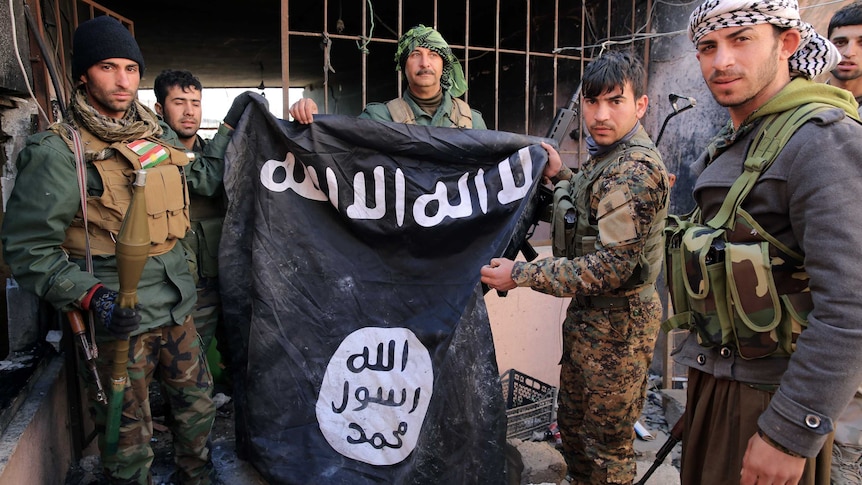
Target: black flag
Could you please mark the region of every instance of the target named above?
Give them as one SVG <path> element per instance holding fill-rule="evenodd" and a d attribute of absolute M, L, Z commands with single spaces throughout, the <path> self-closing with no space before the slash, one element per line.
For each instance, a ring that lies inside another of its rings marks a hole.
<path fill-rule="evenodd" d="M 238 449 L 270 482 L 296 484 L 505 483 L 505 409 L 487 313 L 479 281 L 479 268 L 504 252 L 538 184 L 548 156 L 534 137 L 492 131 L 426 127 L 335 116 L 316 116 L 313 124 L 304 126 L 273 118 L 262 105 L 251 105 L 239 125 L 226 154 L 225 187 L 230 201 L 220 248 L 220 279 L 225 318 L 232 337 Z"/>

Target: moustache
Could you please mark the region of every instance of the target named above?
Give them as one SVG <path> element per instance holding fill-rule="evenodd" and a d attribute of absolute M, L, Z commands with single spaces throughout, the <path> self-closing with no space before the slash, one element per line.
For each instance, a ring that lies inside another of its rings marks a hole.
<path fill-rule="evenodd" d="M 436 74 L 434 70 L 432 69 L 420 69 L 417 73 L 417 75 L 434 74 Z"/>
<path fill-rule="evenodd" d="M 742 73 L 739 73 L 735 71 L 713 71 L 710 75 L 708 80 L 711 81 L 739 78 L 743 77 Z"/>

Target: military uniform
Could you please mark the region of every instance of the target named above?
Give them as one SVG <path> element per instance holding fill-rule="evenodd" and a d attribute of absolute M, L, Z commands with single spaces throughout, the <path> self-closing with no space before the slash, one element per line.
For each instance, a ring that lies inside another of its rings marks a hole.
<path fill-rule="evenodd" d="M 218 280 L 218 249 L 226 207 L 225 195 L 220 192 L 210 197 L 190 193 L 190 210 L 191 228 L 181 242 L 193 259 L 192 270 L 196 278 L 197 302 L 193 314 L 195 326 L 202 339 L 204 352 L 208 349 L 222 320 Z M 197 155 L 223 162 L 224 154 L 229 141 L 228 128 L 221 124 L 215 137 L 209 141 L 197 136 L 192 151 Z"/>
<path fill-rule="evenodd" d="M 787 453 L 809 458 L 801 484 L 827 484 L 833 423 L 862 381 L 859 374 L 847 370 L 862 368 L 862 329 L 857 320 L 862 307 L 857 293 L 862 284 L 862 270 L 852 263 L 862 258 L 862 226 L 857 208 L 862 186 L 858 161 L 862 155 L 859 123 L 851 119 L 857 109 L 848 92 L 796 77 L 736 129 L 725 128 L 691 169 L 699 174 L 693 193 L 705 221 L 717 215 L 731 187 L 743 171 L 748 150 L 764 117 L 817 101 L 837 107 L 798 128 L 744 200 L 741 206 L 760 227 L 759 233 L 804 256 L 804 262 L 790 275 L 773 275 L 768 286 L 779 290 L 789 282 L 803 282 L 814 306 L 807 314 L 804 331 L 793 342 L 793 354 L 778 352 L 758 358 L 744 358 L 737 344 L 707 345 L 694 330 L 674 352 L 675 361 L 690 368 L 681 473 L 682 484 L 727 483 L 738 478 L 748 441 L 756 433 Z M 731 241 L 752 238 L 736 231 L 727 238 Z M 772 341 L 780 329 L 763 333 L 763 341 Z M 783 303 L 792 295 L 778 294 Z M 777 267 L 781 261 L 769 261 Z"/>
<path fill-rule="evenodd" d="M 433 116 L 422 110 L 406 90 L 400 99 L 404 101 L 412 112 L 414 121 L 410 124 L 443 127 L 454 127 L 459 125 L 457 116 L 453 116 L 453 112 L 458 113 L 454 99 L 449 91 L 443 90 L 442 99 L 440 104 Z M 393 117 L 386 103 L 368 103 L 359 117 L 380 121 L 393 121 Z M 462 116 L 470 116 L 472 121 L 472 129 L 487 129 L 486 125 L 480 112 L 470 109 L 470 114 L 464 112 Z M 406 122 L 403 120 L 396 120 L 400 122 Z"/>
<path fill-rule="evenodd" d="M 638 125 L 632 137 L 626 138 L 608 153 L 588 160 L 574 176 L 565 167 L 558 176 L 584 186 L 584 190 L 575 193 L 580 247 L 575 249 L 573 258 L 548 258 L 535 262 L 515 262 L 511 277 L 520 286 L 561 297 L 572 297 L 563 326 L 563 349 L 558 418 L 569 473 L 577 484 L 631 483 L 636 473 L 633 448 L 634 426 L 643 408 L 648 371 L 663 309 L 653 286 L 660 264 L 661 238 L 669 197 L 669 184 L 666 170 L 647 133 Z"/>
<path fill-rule="evenodd" d="M 183 248 L 169 234 L 181 230 L 175 237 L 181 237 L 189 226 L 179 207 L 167 207 L 161 216 L 176 217 L 158 237 L 151 222 L 151 237 L 161 239 L 150 246 L 161 248 L 147 258 L 137 291 L 140 304 L 141 326 L 130 338 L 129 381 L 125 394 L 118 452 L 111 457 L 103 457 L 103 466 L 114 482 L 146 484 L 153 454 L 149 443 L 153 433 L 147 388 L 155 374 L 165 385 L 175 417 L 171 424 L 177 463 L 183 483 L 209 483 L 212 465 L 207 441 L 215 415 L 211 394 L 212 380 L 191 315 L 195 302 L 195 286 Z M 108 233 L 107 227 L 116 223 L 103 215 L 113 211 L 121 218 L 128 200 L 110 208 L 103 195 L 129 193 L 128 185 L 120 184 L 120 188 L 106 189 L 105 180 L 126 180 L 124 174 L 131 172 L 131 163 L 118 152 L 108 158 L 86 163 L 86 173 L 91 241 L 94 250 L 92 274 L 86 271 L 86 261 L 78 249 L 82 240 L 81 202 L 73 153 L 63 138 L 48 130 L 30 137 L 17 159 L 18 177 L 8 203 L 2 231 L 4 257 L 21 286 L 33 292 L 59 310 L 76 309 L 90 289 L 99 284 L 115 290 L 119 288 L 116 258 L 110 245 L 114 232 Z M 184 204 L 185 185 L 200 194 L 211 195 L 221 189 L 223 165 L 202 157 L 190 162 L 183 152 L 172 152 L 170 165 L 162 167 L 164 176 L 148 180 L 147 188 L 158 187 L 161 179 L 166 179 L 163 197 L 148 198 L 148 209 L 161 206 L 162 198 L 179 200 L 180 206 Z M 100 354 L 97 365 L 103 383 L 108 383 L 115 339 L 102 325 L 96 324 L 95 332 Z M 101 436 L 105 429 L 105 407 L 91 398 L 91 410 Z M 176 134 L 161 122 L 165 145 L 179 146 Z M 84 128 L 79 128 L 83 139 L 98 143 L 98 139 Z M 186 165 L 175 166 L 173 157 L 186 157 Z M 121 175 L 105 178 L 106 170 L 122 171 Z"/>

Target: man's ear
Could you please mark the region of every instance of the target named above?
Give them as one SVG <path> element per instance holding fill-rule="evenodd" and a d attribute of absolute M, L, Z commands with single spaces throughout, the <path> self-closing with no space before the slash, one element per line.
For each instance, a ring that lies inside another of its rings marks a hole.
<path fill-rule="evenodd" d="M 648 106 L 648 99 L 647 95 L 644 95 L 635 101 L 636 103 L 636 115 L 639 120 L 644 116 Z"/>
<path fill-rule="evenodd" d="M 163 113 L 162 106 L 160 103 L 156 102 L 154 105 L 154 107 L 156 114 L 160 116 L 164 116 Z"/>
<path fill-rule="evenodd" d="M 790 28 L 781 32 L 779 39 L 781 50 L 781 60 L 788 59 L 797 51 L 801 42 L 801 33 L 796 29 Z"/>

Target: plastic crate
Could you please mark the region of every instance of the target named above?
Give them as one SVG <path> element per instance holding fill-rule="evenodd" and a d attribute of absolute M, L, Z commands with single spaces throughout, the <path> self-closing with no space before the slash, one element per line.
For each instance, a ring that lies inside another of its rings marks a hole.
<path fill-rule="evenodd" d="M 552 424 L 557 394 L 557 388 L 515 370 L 511 369 L 501 375 L 501 384 L 507 407 L 507 438 L 530 439 L 534 431 L 544 431 Z"/>

